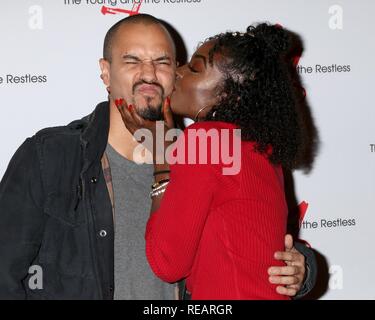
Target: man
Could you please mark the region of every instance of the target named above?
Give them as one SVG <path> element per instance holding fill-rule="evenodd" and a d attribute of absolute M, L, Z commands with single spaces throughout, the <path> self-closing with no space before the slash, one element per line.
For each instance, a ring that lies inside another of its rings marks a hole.
<path fill-rule="evenodd" d="M 149 187 L 152 182 L 152 165 L 136 165 L 133 161 L 133 152 L 138 144 L 126 129 L 112 97 L 120 96 L 130 101 L 145 119 L 160 120 L 162 100 L 172 92 L 175 78 L 175 48 L 170 35 L 163 25 L 152 16 L 140 15 L 121 20 L 108 31 L 104 43 L 104 57 L 100 60 L 101 76 L 110 94 L 109 101 L 99 104 L 91 115 L 62 127 L 44 129 L 25 141 L 13 157 L 0 185 L 0 299 L 172 299 L 176 297 L 176 285 L 161 282 L 154 276 L 147 263 L 144 250 L 144 229 L 148 216 L 150 202 Z M 301 287 L 305 273 L 305 258 L 294 248 L 292 238 L 286 237 L 286 252 L 278 254 L 280 259 L 286 260 L 288 266 L 270 270 L 270 281 L 281 284 L 277 290 L 283 294 L 294 295 Z M 314 281 L 314 263 L 310 262 L 310 271 L 300 294 L 307 293 Z M 29 273 L 30 266 L 40 267 L 31 270 L 42 270 L 42 282 L 37 284 L 34 272 Z M 309 251 L 300 246 L 307 256 Z"/>

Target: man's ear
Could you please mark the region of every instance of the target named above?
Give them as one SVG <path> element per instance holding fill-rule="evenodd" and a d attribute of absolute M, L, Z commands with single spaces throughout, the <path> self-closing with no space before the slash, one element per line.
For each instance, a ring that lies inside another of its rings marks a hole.
<path fill-rule="evenodd" d="M 99 63 L 101 70 L 101 76 L 100 76 L 103 81 L 103 82 L 108 88 L 110 85 L 110 63 L 106 60 L 103 58 L 102 57 L 99 61 Z"/>

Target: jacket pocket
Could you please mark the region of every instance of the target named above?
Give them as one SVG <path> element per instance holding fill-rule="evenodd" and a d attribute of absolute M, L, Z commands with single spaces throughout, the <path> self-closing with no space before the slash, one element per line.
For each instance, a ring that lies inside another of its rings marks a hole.
<path fill-rule="evenodd" d="M 85 212 L 82 206 L 84 202 L 77 202 L 77 198 L 73 192 L 55 192 L 48 196 L 44 210 L 47 217 L 41 246 L 38 258 L 43 268 L 50 270 L 48 279 L 45 280 L 54 283 L 59 282 L 63 276 L 76 277 L 92 277 L 91 258 L 88 229 L 85 223 Z"/>
<path fill-rule="evenodd" d="M 78 226 L 85 222 L 85 220 L 81 206 L 81 202 L 76 192 L 70 191 L 72 192 L 55 192 L 50 194 L 47 199 L 45 206 L 45 213 L 52 218 L 58 220 L 64 224 L 74 227 Z"/>

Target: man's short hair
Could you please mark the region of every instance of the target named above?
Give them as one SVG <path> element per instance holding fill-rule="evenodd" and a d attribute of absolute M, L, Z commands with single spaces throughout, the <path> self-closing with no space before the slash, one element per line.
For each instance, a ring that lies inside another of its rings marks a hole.
<path fill-rule="evenodd" d="M 104 40 L 103 53 L 103 58 L 111 63 L 112 57 L 112 49 L 114 40 L 116 33 L 120 27 L 126 24 L 133 23 L 142 23 L 147 25 L 154 24 L 158 24 L 165 28 L 166 31 L 169 35 L 169 32 L 162 22 L 154 16 L 147 14 L 139 14 L 130 16 L 123 19 L 114 24 L 107 32 Z M 174 46 L 172 38 L 171 40 Z"/>

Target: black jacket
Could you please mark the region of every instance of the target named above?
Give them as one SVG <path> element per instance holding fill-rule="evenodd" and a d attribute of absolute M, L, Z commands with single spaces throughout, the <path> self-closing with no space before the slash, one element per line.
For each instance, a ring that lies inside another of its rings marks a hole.
<path fill-rule="evenodd" d="M 111 201 L 103 174 L 101 159 L 107 145 L 109 126 L 109 106 L 107 101 L 99 104 L 91 115 L 66 126 L 44 129 L 25 141 L 12 158 L 0 185 L 0 299 L 113 299 L 114 283 L 114 230 Z M 301 293 L 306 294 L 314 284 L 316 267 L 313 256 L 309 261 L 309 276 Z M 35 279 L 36 271 L 29 266 L 40 266 L 42 271 L 42 286 Z M 300 251 L 310 252 L 302 245 Z"/>
<path fill-rule="evenodd" d="M 101 103 L 90 117 L 73 122 L 67 126 L 44 129 L 25 141 L 12 158 L 0 185 L 0 299 L 112 299 L 114 287 L 114 233 L 111 203 L 101 167 L 101 157 L 107 145 L 109 126 L 109 114 L 108 103 Z M 31 265 L 40 266 L 43 273 L 42 289 L 30 289 L 29 283 L 35 273 L 28 271 Z"/>

